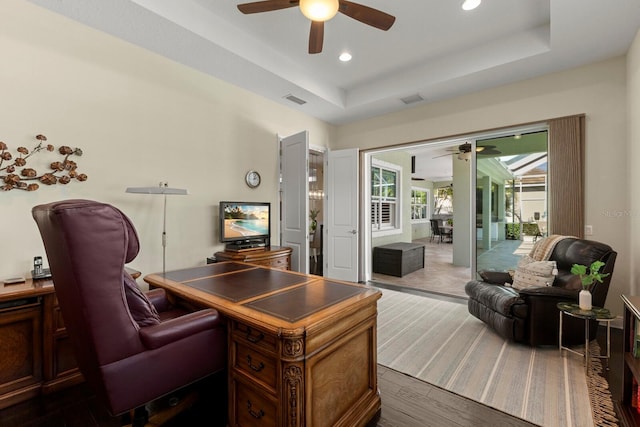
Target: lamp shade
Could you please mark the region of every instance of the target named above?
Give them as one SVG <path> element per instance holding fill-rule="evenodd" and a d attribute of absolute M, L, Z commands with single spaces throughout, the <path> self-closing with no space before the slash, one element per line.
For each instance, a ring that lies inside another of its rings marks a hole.
<path fill-rule="evenodd" d="M 326 21 L 332 18 L 337 14 L 339 7 L 339 0 L 300 0 L 299 7 L 304 16 L 313 21 Z"/>
<path fill-rule="evenodd" d="M 186 189 L 173 188 L 162 186 L 155 186 L 153 187 L 129 187 L 126 189 L 126 193 L 149 194 L 172 195 L 187 195 L 188 193 Z"/>
<path fill-rule="evenodd" d="M 186 189 L 181 189 L 168 187 L 168 182 L 160 182 L 158 186 L 140 187 L 130 187 L 126 188 L 125 192 L 128 193 L 143 194 L 162 195 L 164 200 L 163 211 L 163 224 L 162 237 L 163 259 L 163 275 L 166 271 L 166 254 L 167 238 L 166 225 L 167 195 L 186 195 L 188 194 Z"/>

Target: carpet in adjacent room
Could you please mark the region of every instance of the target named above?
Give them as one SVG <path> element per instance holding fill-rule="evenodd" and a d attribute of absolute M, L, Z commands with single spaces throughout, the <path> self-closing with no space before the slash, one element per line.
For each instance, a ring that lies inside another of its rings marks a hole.
<path fill-rule="evenodd" d="M 378 305 L 378 363 L 541 426 L 585 426 L 596 425 L 591 409 L 589 388 L 582 357 L 569 353 L 562 357 L 556 347 L 535 348 L 506 341 L 497 335 L 482 322 L 469 314 L 466 304 L 383 289 L 383 295 Z M 608 425 L 617 425 L 613 416 Z M 597 423 L 603 421 L 596 416 Z M 606 395 L 606 381 L 603 388 Z"/>

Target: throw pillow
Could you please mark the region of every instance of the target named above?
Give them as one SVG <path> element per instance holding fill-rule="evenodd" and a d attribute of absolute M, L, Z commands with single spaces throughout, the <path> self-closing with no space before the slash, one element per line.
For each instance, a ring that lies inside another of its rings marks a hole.
<path fill-rule="evenodd" d="M 557 273 L 556 261 L 536 261 L 532 258 L 528 256 L 524 256 L 520 261 L 517 268 L 514 273 L 512 287 L 519 290 L 531 287 L 536 287 L 551 286 Z"/>
<path fill-rule="evenodd" d="M 125 272 L 124 277 L 124 285 L 126 300 L 131 314 L 133 318 L 138 324 L 141 327 L 159 324 L 160 320 L 159 314 L 153 305 L 146 296 L 139 288 L 136 282 L 130 275 Z"/>

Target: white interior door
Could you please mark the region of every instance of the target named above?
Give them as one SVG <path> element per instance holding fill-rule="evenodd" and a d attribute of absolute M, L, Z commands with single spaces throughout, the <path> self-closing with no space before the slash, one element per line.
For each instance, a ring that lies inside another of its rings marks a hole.
<path fill-rule="evenodd" d="M 309 270 L 309 264 L 308 207 L 308 157 L 309 147 L 307 130 L 299 133 L 280 139 L 281 149 L 280 165 L 281 169 L 281 211 L 281 246 L 292 247 L 291 264 L 291 270 L 307 274 Z"/>
<path fill-rule="evenodd" d="M 327 176 L 327 241 L 326 245 L 327 269 L 325 276 L 330 278 L 355 282 L 358 282 L 358 247 L 359 243 L 358 234 L 358 149 L 349 149 L 328 152 Z"/>

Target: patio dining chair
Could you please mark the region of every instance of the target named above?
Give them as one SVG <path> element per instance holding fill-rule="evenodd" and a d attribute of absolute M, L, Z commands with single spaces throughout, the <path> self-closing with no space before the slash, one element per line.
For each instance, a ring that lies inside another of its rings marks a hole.
<path fill-rule="evenodd" d="M 430 219 L 431 229 L 432 232 L 431 235 L 430 241 L 433 241 L 434 238 L 441 242 L 443 241 L 443 235 L 439 225 L 439 221 L 436 219 Z"/>

